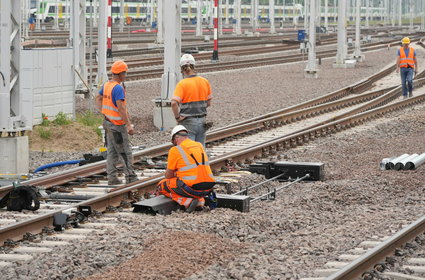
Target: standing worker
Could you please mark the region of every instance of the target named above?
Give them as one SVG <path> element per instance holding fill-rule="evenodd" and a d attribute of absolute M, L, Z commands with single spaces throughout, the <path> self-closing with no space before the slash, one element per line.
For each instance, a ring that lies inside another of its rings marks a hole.
<path fill-rule="evenodd" d="M 29 28 L 30 31 L 34 31 L 35 29 L 35 25 L 36 21 L 35 16 L 34 14 L 31 14 L 28 20 Z"/>
<path fill-rule="evenodd" d="M 191 54 L 184 54 L 180 60 L 181 73 L 183 74 L 184 79 L 177 84 L 171 102 L 172 110 L 178 124 L 183 125 L 188 129 L 190 139 L 199 142 L 205 147 L 205 136 L 207 128 L 206 119 L 207 109 L 211 104 L 212 93 L 211 90 L 211 86 L 207 79 L 204 78 L 197 75 L 195 71 L 195 60 Z"/>
<path fill-rule="evenodd" d="M 175 201 L 180 205 L 185 207 L 187 212 L 191 212 L 199 207 L 203 207 L 205 203 L 205 197 L 210 195 L 215 184 L 211 169 L 208 162 L 208 158 L 202 145 L 188 138 L 188 131 L 183 125 L 177 125 L 172 131 L 171 136 L 171 140 L 174 146 L 169 150 L 167 168 L 165 174 L 165 178 L 158 183 L 159 189 L 159 193 L 164 195 Z"/>
<path fill-rule="evenodd" d="M 123 167 L 127 184 L 134 182 L 138 180 L 137 176 L 132 165 L 132 153 L 129 141 L 129 135 L 134 135 L 134 128 L 130 121 L 129 115 L 126 106 L 126 93 L 124 83 L 128 69 L 127 63 L 121 61 L 117 61 L 111 66 L 112 80 L 105 83 L 96 98 L 96 103 L 99 110 L 105 117 L 103 124 L 106 133 L 107 153 L 107 169 L 108 185 L 113 185 L 122 184 L 117 175 L 118 171 L 116 166 L 121 156 L 124 164 Z"/>
<path fill-rule="evenodd" d="M 402 38 L 402 47 L 398 50 L 396 63 L 397 67 L 397 72 L 400 71 L 401 80 L 402 86 L 403 97 L 405 98 L 413 96 L 413 73 L 417 74 L 418 69 L 418 65 L 416 55 L 416 51 L 411 47 L 409 47 L 410 41 L 409 37 Z"/>

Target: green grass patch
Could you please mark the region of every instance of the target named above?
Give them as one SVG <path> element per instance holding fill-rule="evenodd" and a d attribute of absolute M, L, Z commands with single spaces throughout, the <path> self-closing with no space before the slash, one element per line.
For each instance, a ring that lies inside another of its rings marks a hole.
<path fill-rule="evenodd" d="M 99 114 L 96 114 L 91 111 L 86 111 L 77 115 L 77 122 L 78 122 L 86 126 L 95 127 L 93 128 L 98 128 L 98 126 L 102 125 L 103 121 L 103 116 Z"/>
<path fill-rule="evenodd" d="M 68 124 L 72 123 L 72 120 L 68 118 L 68 117 L 65 113 L 61 112 L 59 112 L 56 116 L 54 121 L 53 122 L 54 124 L 59 125 L 68 125 Z"/>
<path fill-rule="evenodd" d="M 39 135 L 42 139 L 51 139 L 52 133 L 50 129 L 51 128 L 47 128 L 40 126 L 42 127 L 38 127 L 37 131 Z"/>

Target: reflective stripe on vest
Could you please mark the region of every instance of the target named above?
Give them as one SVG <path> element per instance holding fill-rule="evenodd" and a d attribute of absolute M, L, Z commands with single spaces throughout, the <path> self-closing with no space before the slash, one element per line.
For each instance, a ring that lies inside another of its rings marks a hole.
<path fill-rule="evenodd" d="M 182 103 L 180 106 L 180 115 L 185 116 L 205 116 L 207 113 L 207 101 L 196 101 L 192 102 Z"/>
<path fill-rule="evenodd" d="M 400 62 L 399 66 L 402 67 L 409 67 L 413 68 L 415 67 L 414 60 L 414 49 L 410 47 L 409 50 L 409 54 L 407 58 L 403 47 L 401 47 L 400 50 Z"/>
<path fill-rule="evenodd" d="M 113 88 L 118 85 L 119 85 L 119 83 L 114 81 L 109 81 L 104 84 L 103 89 L 102 110 L 102 114 L 110 121 L 115 125 L 124 125 L 125 123 L 119 112 L 118 107 L 113 103 L 112 94 Z M 126 101 L 124 98 L 123 105 L 126 105 Z M 125 90 L 124 93 L 125 95 Z"/>
<path fill-rule="evenodd" d="M 198 178 L 199 174 L 197 170 L 198 168 L 202 168 L 206 169 L 209 165 L 208 161 L 202 163 L 202 162 L 198 163 L 198 164 L 190 162 L 188 155 L 185 151 L 185 149 L 180 145 L 175 146 L 178 150 L 184 161 L 186 165 L 186 166 L 183 167 L 178 169 L 178 172 L 188 172 L 187 176 L 182 176 L 181 179 L 182 180 L 189 186 L 191 186 L 197 183 L 204 182 L 214 182 L 214 178 L 213 178 L 212 174 L 204 170 L 208 177 L 206 178 Z M 194 142 L 194 141 L 187 139 L 190 141 Z M 200 143 L 197 144 L 201 145 Z M 203 149 L 202 146 L 201 149 Z"/>

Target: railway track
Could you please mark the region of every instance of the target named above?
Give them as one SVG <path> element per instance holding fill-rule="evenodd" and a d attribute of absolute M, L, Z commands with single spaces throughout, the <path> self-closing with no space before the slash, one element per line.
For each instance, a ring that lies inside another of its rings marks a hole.
<path fill-rule="evenodd" d="M 280 56 L 268 57 L 264 58 L 246 59 L 229 62 L 224 62 L 220 61 L 218 62 L 201 64 L 197 66 L 197 70 L 201 73 L 222 70 L 238 69 L 268 65 L 272 65 L 303 61 L 305 58 L 299 55 L 282 55 Z M 153 78 L 158 78 L 162 76 L 163 72 L 163 68 L 151 68 L 147 69 L 133 69 L 129 71 L 126 78 L 128 81 L 132 81 Z M 399 44 L 398 40 L 388 42 L 367 44 L 362 49 L 363 52 L 371 51 L 384 48 L 388 48 L 388 46 L 395 46 Z M 326 51 L 321 51 L 316 54 L 318 58 L 326 58 L 336 56 L 336 50 L 328 50 Z M 147 61 L 143 66 L 162 64 L 158 61 Z M 414 39 L 411 41 L 417 41 L 420 39 Z M 204 57 L 208 57 L 208 55 L 204 55 Z"/>
<path fill-rule="evenodd" d="M 362 94 L 356 97 L 340 98 L 353 93 L 359 93 L 370 87 L 373 82 L 386 75 L 391 71 L 390 67 L 379 73 L 349 87 L 288 109 L 285 114 L 275 114 L 269 115 L 252 127 L 250 122 L 240 125 L 239 130 L 236 126 L 214 131 L 208 135 L 207 140 L 214 155 L 210 160 L 211 167 L 217 171 L 230 162 L 243 163 L 259 157 L 271 155 L 279 151 L 302 145 L 316 138 L 355 126 L 389 112 L 425 101 L 425 95 L 419 95 L 407 100 L 399 101 L 394 101 L 401 93 L 400 87 L 393 87 Z M 40 214 L 34 217 L 30 215 L 24 216 L 16 222 L 0 227 L 0 243 L 9 240 L 20 240 L 25 233 L 39 233 L 44 227 L 51 227 L 55 215 L 82 206 L 89 206 L 94 211 L 103 211 L 109 207 L 117 207 L 124 201 L 132 200 L 155 188 L 158 181 L 163 178 L 162 170 L 145 170 L 146 174 L 140 181 L 131 184 L 114 187 L 108 186 L 99 182 L 105 171 L 105 162 L 100 162 L 31 180 L 23 183 L 42 187 L 47 190 L 59 186 L 58 190 L 72 191 L 73 189 L 88 190 L 93 195 L 84 200 L 58 208 Z M 257 135 L 258 140 L 248 145 L 241 146 L 237 149 L 228 151 L 218 151 L 219 143 L 230 141 L 223 146 L 238 146 L 230 139 L 237 137 L 246 137 L 242 140 L 235 140 L 243 143 L 251 141 L 248 134 L 257 133 L 271 128 L 279 130 L 278 126 L 317 115 L 342 109 L 340 108 L 361 104 L 344 110 L 336 117 L 323 116 L 312 121 L 282 131 L 270 130 L 267 137 Z M 164 144 L 139 152 L 134 155 L 136 163 L 141 161 L 143 157 L 164 157 L 170 145 Z M 0 188 L 0 197 L 11 190 L 12 186 Z M 425 83 L 425 79 L 420 79 L 415 82 L 417 87 Z M 237 131 L 231 134 L 228 129 Z"/>
<path fill-rule="evenodd" d="M 425 231 L 425 215 L 420 218 L 389 237 L 374 238 L 374 240 L 369 240 L 361 242 L 357 247 L 344 254 L 338 256 L 336 261 L 331 261 L 326 264 L 324 269 L 315 270 L 317 277 L 311 278 L 303 278 L 300 280 L 307 280 L 311 279 L 322 280 L 373 279 L 404 279 L 419 280 L 423 274 L 423 265 L 425 260 L 421 254 L 415 254 L 414 251 L 420 251 L 424 249 Z M 397 257 L 402 256 L 407 264 L 402 267 L 414 273 L 414 275 L 388 271 L 390 267 L 394 266 Z M 413 251 L 411 258 L 406 251 Z M 416 242 L 416 245 L 411 244 Z"/>

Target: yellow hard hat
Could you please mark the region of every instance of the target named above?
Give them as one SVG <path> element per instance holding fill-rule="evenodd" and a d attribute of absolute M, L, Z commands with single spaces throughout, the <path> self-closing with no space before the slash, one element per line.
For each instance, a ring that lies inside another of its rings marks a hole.
<path fill-rule="evenodd" d="M 404 37 L 401 42 L 403 43 L 401 44 L 410 44 L 410 39 L 408 37 Z"/>

